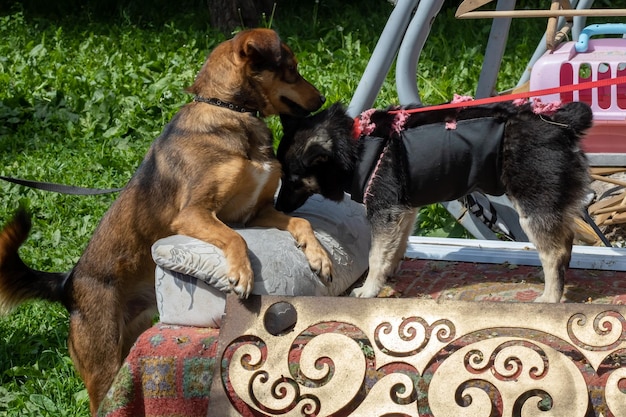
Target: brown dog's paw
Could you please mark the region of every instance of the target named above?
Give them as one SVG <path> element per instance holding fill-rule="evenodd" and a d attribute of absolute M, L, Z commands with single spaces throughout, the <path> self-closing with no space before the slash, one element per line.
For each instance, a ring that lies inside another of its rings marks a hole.
<path fill-rule="evenodd" d="M 315 239 L 314 244 L 307 244 L 303 249 L 311 268 L 320 278 L 323 284 L 328 286 L 332 281 L 332 261 L 324 247 Z"/>
<path fill-rule="evenodd" d="M 243 262 L 236 267 L 231 267 L 228 276 L 230 290 L 237 294 L 240 298 L 245 299 L 251 294 L 254 282 L 254 275 L 251 266 L 249 262 Z"/>

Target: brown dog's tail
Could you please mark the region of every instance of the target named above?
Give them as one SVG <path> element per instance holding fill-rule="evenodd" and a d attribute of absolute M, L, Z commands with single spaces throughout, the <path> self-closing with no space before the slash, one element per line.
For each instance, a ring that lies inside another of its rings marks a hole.
<path fill-rule="evenodd" d="M 57 302 L 65 302 L 64 286 L 68 273 L 51 273 L 34 270 L 28 267 L 19 256 L 18 249 L 26 239 L 31 227 L 30 217 L 24 209 L 20 209 L 0 233 L 0 313 L 6 313 L 24 301 L 31 299 L 42 299 Z"/>

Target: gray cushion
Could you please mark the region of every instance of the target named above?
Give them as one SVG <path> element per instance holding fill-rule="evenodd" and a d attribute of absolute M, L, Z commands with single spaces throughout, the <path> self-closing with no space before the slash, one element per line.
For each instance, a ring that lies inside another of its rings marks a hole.
<path fill-rule="evenodd" d="M 341 294 L 366 272 L 370 242 L 370 231 L 363 206 L 352 201 L 347 197 L 340 203 L 333 202 L 316 195 L 292 215 L 309 219 L 319 240 L 328 251 L 333 261 L 333 281 L 327 288 L 310 268 L 304 255 L 288 232 L 273 229 L 251 228 L 235 228 L 247 242 L 255 280 L 253 294 L 262 294 L 304 296 L 333 296 Z M 225 292 L 228 288 L 226 274 L 228 266 L 221 250 L 203 241 L 182 235 L 175 235 L 157 241 L 152 248 L 153 257 L 157 265 L 156 277 L 157 302 L 161 321 L 172 324 L 219 327 L 225 304 Z"/>

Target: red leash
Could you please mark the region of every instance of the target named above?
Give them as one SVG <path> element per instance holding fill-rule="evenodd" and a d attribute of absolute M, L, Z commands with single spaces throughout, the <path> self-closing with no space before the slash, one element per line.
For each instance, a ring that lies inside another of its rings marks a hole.
<path fill-rule="evenodd" d="M 406 110 L 394 110 L 388 112 L 394 115 L 401 112 L 410 113 L 415 113 L 427 111 L 445 109 L 474 106 L 493 103 L 533 97 L 534 96 L 541 96 L 594 88 L 626 83 L 626 76 L 619 76 L 621 77 L 612 78 L 562 86 L 526 92 L 503 95 L 490 97 L 468 101 L 443 104 L 439 105 L 429 106 Z"/>
<path fill-rule="evenodd" d="M 538 90 L 497 96 L 490 97 L 467 101 L 463 101 L 430 106 L 427 106 L 404 110 L 391 110 L 387 113 L 394 114 L 409 114 L 429 111 L 438 110 L 468 107 L 520 99 L 526 99 L 531 97 L 548 95 L 574 91 L 608 86 L 618 84 L 626 84 L 626 76 L 619 76 L 621 77 L 612 78 L 562 86 Z M 357 139 L 363 134 L 360 119 L 365 112 L 354 118 L 352 134 L 353 138 Z"/>

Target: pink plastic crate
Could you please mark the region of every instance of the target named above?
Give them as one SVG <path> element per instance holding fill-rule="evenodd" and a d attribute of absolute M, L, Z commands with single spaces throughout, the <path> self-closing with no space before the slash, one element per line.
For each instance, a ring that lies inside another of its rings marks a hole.
<path fill-rule="evenodd" d="M 626 39 L 622 38 L 589 39 L 586 52 L 578 53 L 576 49 L 576 42 L 567 42 L 560 45 L 552 52 L 548 52 L 538 59 L 532 68 L 530 80 L 530 90 L 532 91 L 617 77 L 626 76 Z M 580 101 L 588 103 L 594 112 L 594 124 L 583 142 L 584 151 L 591 153 L 626 153 L 626 83 L 538 97 L 544 102 L 559 101 L 563 102 Z"/>

